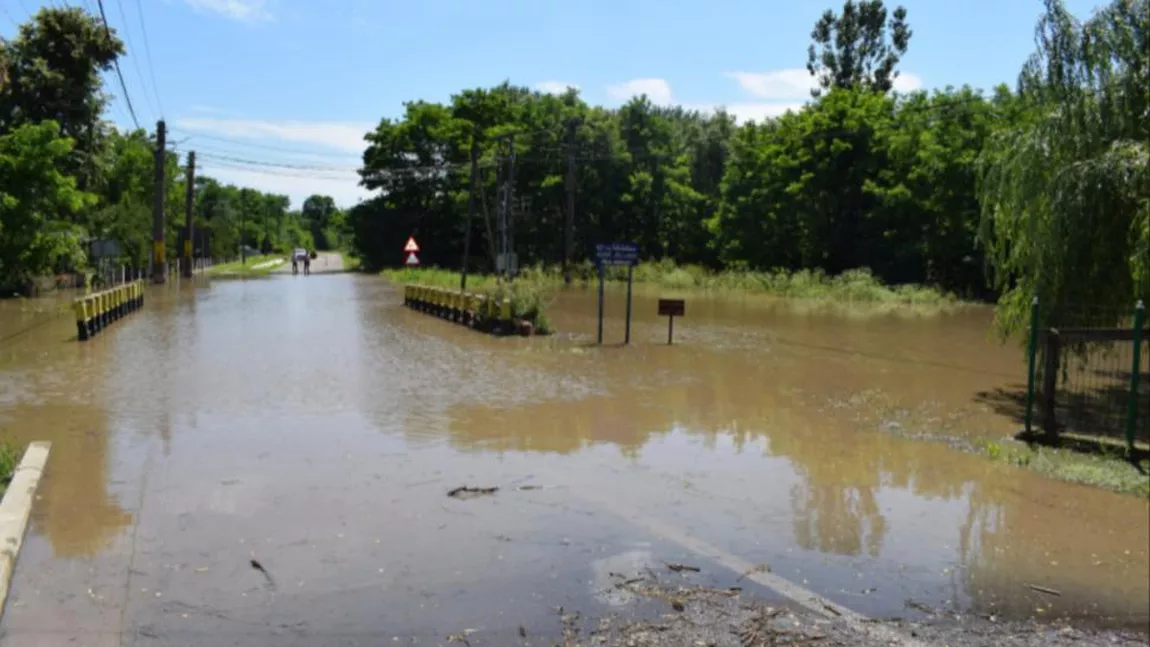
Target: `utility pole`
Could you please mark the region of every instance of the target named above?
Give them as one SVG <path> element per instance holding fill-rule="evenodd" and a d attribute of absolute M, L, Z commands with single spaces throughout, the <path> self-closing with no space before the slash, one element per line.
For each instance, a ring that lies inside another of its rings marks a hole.
<path fill-rule="evenodd" d="M 470 179 L 468 209 L 465 230 L 465 236 L 460 289 L 462 291 L 466 290 L 467 277 L 471 239 L 471 225 L 475 208 L 477 176 L 478 169 L 477 165 L 478 153 L 478 127 L 473 127 L 472 140 L 470 151 Z"/>
<path fill-rule="evenodd" d="M 182 274 L 184 278 L 193 278 L 193 253 L 194 239 L 193 216 L 195 169 L 195 151 L 188 153 L 186 184 L 185 227 Z"/>
<path fill-rule="evenodd" d="M 241 218 L 239 234 L 241 258 L 241 264 L 246 266 L 246 245 L 244 240 L 246 208 L 241 208 L 240 212 Z"/>
<path fill-rule="evenodd" d="M 166 150 L 166 125 L 162 119 L 157 122 L 157 129 L 154 171 L 153 237 L 153 267 L 152 282 L 161 284 L 166 281 L 166 271 L 164 241 L 165 172 Z"/>
<path fill-rule="evenodd" d="M 568 136 L 567 175 L 566 181 L 567 203 L 564 231 L 563 268 L 565 285 L 570 285 L 572 281 L 572 268 L 571 257 L 573 253 L 573 226 L 575 206 L 575 164 L 576 130 L 579 120 L 575 118 L 567 120 Z"/>

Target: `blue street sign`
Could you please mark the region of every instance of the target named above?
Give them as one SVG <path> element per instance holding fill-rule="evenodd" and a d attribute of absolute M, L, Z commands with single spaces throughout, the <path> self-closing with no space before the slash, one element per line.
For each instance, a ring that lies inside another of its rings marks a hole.
<path fill-rule="evenodd" d="M 596 245 L 596 262 L 600 265 L 634 265 L 638 263 L 639 256 L 638 245 L 633 243 L 600 243 Z"/>

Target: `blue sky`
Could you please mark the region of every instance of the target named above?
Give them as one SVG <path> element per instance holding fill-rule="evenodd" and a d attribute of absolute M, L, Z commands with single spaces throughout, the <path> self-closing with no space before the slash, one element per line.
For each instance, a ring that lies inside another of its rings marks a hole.
<path fill-rule="evenodd" d="M 461 88 L 493 85 L 505 80 L 546 90 L 576 85 L 587 102 L 614 106 L 641 91 L 659 103 L 678 103 L 702 109 L 725 105 L 741 119 L 755 119 L 776 114 L 807 100 L 809 79 L 804 68 L 811 27 L 825 8 L 841 9 L 841 0 L 182 0 L 102 0 L 109 23 L 130 45 L 121 67 L 138 119 L 150 130 L 162 114 L 181 150 L 197 149 L 204 172 L 225 181 L 290 195 L 297 206 L 310 192 L 328 193 L 346 206 L 365 196 L 353 175 L 362 151 L 362 134 L 382 118 L 398 116 L 406 99 L 444 100 Z M 1014 83 L 1021 64 L 1033 49 L 1034 25 L 1043 8 L 1041 0 L 903 0 L 914 35 L 901 65 L 901 90 L 968 84 L 985 90 L 1001 82 Z M 64 4 L 64 0 L 0 0 L 0 28 L 6 37 L 41 4 Z M 119 84 L 110 75 L 108 90 L 117 95 L 109 115 L 118 125 L 131 126 Z M 1086 18 L 1096 0 L 1065 0 L 1073 13 Z M 288 169 L 251 162 L 319 167 L 330 170 Z M 96 8 L 96 0 L 70 0 L 71 4 Z"/>

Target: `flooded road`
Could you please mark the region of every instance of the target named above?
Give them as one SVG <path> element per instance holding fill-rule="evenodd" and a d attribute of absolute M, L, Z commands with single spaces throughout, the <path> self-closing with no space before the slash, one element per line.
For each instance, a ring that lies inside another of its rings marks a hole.
<path fill-rule="evenodd" d="M 496 339 L 404 309 L 400 292 L 376 277 L 335 274 L 179 284 L 151 290 L 145 307 L 88 343 L 76 343 L 71 318 L 21 314 L 15 302 L 0 302 L 0 334 L 20 333 L 0 345 L 0 431 L 16 441 L 51 440 L 54 445 L 0 630 L 0 645 L 357 644 L 442 644 L 448 634 L 474 628 L 473 644 L 518 644 L 520 627 L 531 636 L 558 634 L 555 606 L 595 614 L 637 603 L 612 588 L 609 576 L 678 561 L 703 568 L 692 580 L 729 587 L 740 575 L 722 567 L 726 555 L 757 565 L 869 617 L 915 617 L 914 604 L 1013 618 L 1071 617 L 1104 624 L 1145 628 L 1150 620 L 1150 520 L 1146 501 L 1058 481 L 906 436 L 938 434 L 974 439 L 1001 437 L 1018 429 L 1014 411 L 985 394 L 1017 388 L 1025 375 L 1019 351 L 989 339 L 990 310 L 975 307 L 937 316 L 833 310 L 764 299 L 688 299 L 686 318 L 676 322 L 676 345 L 668 348 L 652 295 L 638 295 L 632 347 L 594 347 L 595 304 L 592 292 L 568 292 L 554 306 L 555 337 Z M 605 341 L 622 341 L 621 295 L 609 297 Z M 461 502 L 444 494 L 458 485 L 501 487 L 494 495 Z M 1027 583 L 1059 590 L 1058 598 L 1034 592 Z M 776 594 L 742 580 L 739 584 L 769 599 Z M 250 567 L 254 557 L 270 577 Z"/>

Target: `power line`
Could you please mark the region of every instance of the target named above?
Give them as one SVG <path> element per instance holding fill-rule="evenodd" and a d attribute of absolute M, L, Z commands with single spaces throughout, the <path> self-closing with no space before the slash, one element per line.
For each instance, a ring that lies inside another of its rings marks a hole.
<path fill-rule="evenodd" d="M 17 22 L 14 17 L 5 5 L 3 8 L 4 12 L 8 19 L 16 29 L 18 35 L 20 25 Z"/>
<path fill-rule="evenodd" d="M 124 93 L 124 98 L 127 104 L 133 122 L 138 130 L 140 128 L 139 123 L 134 110 L 120 67 L 118 57 L 115 57 L 113 61 L 117 76 L 121 87 Z M 104 25 L 106 35 L 110 40 L 111 36 L 103 4 L 103 0 L 97 0 L 101 19 Z"/>
<path fill-rule="evenodd" d="M 253 151 L 245 151 L 237 150 L 215 146 L 208 146 L 201 142 L 196 143 L 196 149 L 210 153 L 248 158 L 252 158 Z M 327 164 L 332 162 L 332 159 L 309 160 L 306 153 L 298 153 L 284 154 L 291 156 L 287 159 L 279 159 L 277 155 L 269 161 L 299 162 L 306 163 Z M 195 135 L 185 135 L 184 141 L 196 139 Z M 350 158 L 344 158 L 343 161 L 351 162 Z M 263 161 L 265 157 L 260 157 L 259 160 Z"/>
<path fill-rule="evenodd" d="M 352 167 L 341 167 L 301 165 L 254 160 L 209 153 L 203 153 L 203 157 L 236 163 L 240 163 L 261 166 L 301 170 L 338 171 L 356 172 L 359 169 Z"/>
<path fill-rule="evenodd" d="M 146 89 L 147 85 L 144 79 L 137 57 L 134 55 L 135 49 L 128 27 L 128 22 L 124 12 L 121 0 L 117 0 L 117 5 L 123 27 L 123 34 L 128 46 L 128 56 L 131 60 L 141 87 Z M 144 93 L 145 101 L 150 112 L 155 116 L 157 112 L 151 101 L 149 94 L 145 91 Z"/>
<path fill-rule="evenodd" d="M 267 176 L 301 178 L 341 182 L 358 182 L 358 178 L 353 178 L 350 173 L 341 176 L 331 175 L 332 171 L 314 172 L 295 171 L 283 169 L 272 169 L 253 167 L 227 162 L 222 162 L 215 160 L 204 160 L 200 165 L 204 175 L 207 176 L 212 168 L 236 170 Z"/>
<path fill-rule="evenodd" d="M 223 142 L 241 146 L 245 146 L 279 152 L 290 153 L 295 153 L 303 155 L 310 155 L 322 157 L 343 158 L 345 159 L 350 156 L 357 156 L 353 153 L 340 154 L 305 151 L 301 149 L 295 149 L 268 145 L 228 138 L 216 135 L 211 135 L 194 132 L 183 129 L 172 129 L 173 131 L 199 138 Z"/>
<path fill-rule="evenodd" d="M 154 72 L 154 68 L 153 59 L 150 50 L 150 46 L 145 23 L 141 0 L 136 0 L 137 10 L 144 42 L 145 50 L 149 72 L 152 82 L 152 89 L 156 99 L 157 104 L 160 110 L 160 117 L 163 118 L 164 111 L 158 90 L 158 86 Z"/>

